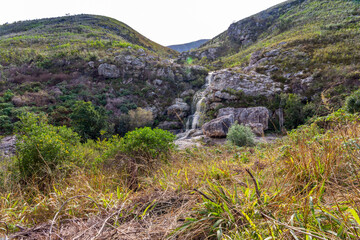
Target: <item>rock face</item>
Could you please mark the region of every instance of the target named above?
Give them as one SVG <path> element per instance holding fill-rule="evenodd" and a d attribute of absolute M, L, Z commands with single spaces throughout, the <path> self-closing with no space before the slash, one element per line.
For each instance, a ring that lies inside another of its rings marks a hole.
<path fill-rule="evenodd" d="M 217 118 L 209 122 L 204 124 L 202 128 L 204 134 L 209 137 L 226 137 L 228 130 L 236 120 L 240 124 L 250 127 L 256 135 L 261 136 L 264 134 L 264 130 L 268 129 L 269 114 L 269 110 L 264 107 L 255 107 L 253 108 L 224 108 L 219 110 L 219 113 Z"/>
<path fill-rule="evenodd" d="M 263 107 L 255 107 L 251 108 L 224 108 L 219 110 L 218 118 L 226 115 L 233 114 L 235 118 L 235 122 L 236 121 L 240 124 L 246 125 L 251 124 L 255 127 L 254 123 L 255 124 L 260 124 L 263 126 L 263 130 L 267 130 L 268 128 L 268 123 L 270 114 L 268 113 L 270 112 L 267 108 Z"/>
<path fill-rule="evenodd" d="M 107 64 L 109 63 L 104 63 L 100 65 L 99 64 L 98 71 L 99 75 L 108 78 L 118 78 L 120 75 L 120 71 L 115 65 Z"/>
<path fill-rule="evenodd" d="M 211 83 L 207 89 L 207 97 L 210 102 L 219 102 L 229 100 L 233 100 L 237 99 L 239 94 L 242 94 L 250 96 L 256 96 L 260 95 L 269 96 L 284 91 L 287 87 L 282 84 L 278 82 L 273 81 L 268 75 L 260 74 L 255 72 L 251 72 L 247 74 L 237 72 L 236 69 L 231 70 L 227 69 L 213 72 Z"/>
<path fill-rule="evenodd" d="M 247 18 L 239 21 L 235 23 L 231 24 L 227 31 L 227 34 L 231 41 L 245 46 L 250 44 L 256 41 L 260 35 L 267 31 L 269 27 L 271 27 L 274 22 L 283 14 L 291 9 L 294 5 L 298 5 L 307 0 L 298 0 L 296 1 L 288 1 L 282 4 L 281 7 L 274 7 Z"/>
<path fill-rule="evenodd" d="M 0 160 L 4 158 L 9 158 L 16 154 L 16 136 L 7 136 L 9 137 L 4 137 L 0 142 Z"/>
<path fill-rule="evenodd" d="M 227 134 L 229 129 L 232 125 L 234 122 L 234 115 L 232 114 L 228 114 L 212 120 L 209 122 L 205 123 L 202 127 L 203 134 L 209 137 L 218 137 L 216 138 L 226 137 Z"/>

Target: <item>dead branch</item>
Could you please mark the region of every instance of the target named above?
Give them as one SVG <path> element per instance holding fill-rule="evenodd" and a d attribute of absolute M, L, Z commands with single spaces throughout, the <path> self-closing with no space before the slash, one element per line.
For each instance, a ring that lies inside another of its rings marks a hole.
<path fill-rule="evenodd" d="M 99 211 L 101 211 L 99 206 L 96 201 L 89 197 L 84 195 L 77 195 L 79 196 L 75 196 L 70 198 L 63 203 L 59 210 L 55 215 L 51 223 L 50 229 L 49 232 L 49 240 L 51 240 L 52 231 L 54 223 L 55 223 L 56 219 L 63 208 L 68 203 L 72 200 L 78 198 L 87 198 L 94 202 L 97 207 L 98 207 Z"/>

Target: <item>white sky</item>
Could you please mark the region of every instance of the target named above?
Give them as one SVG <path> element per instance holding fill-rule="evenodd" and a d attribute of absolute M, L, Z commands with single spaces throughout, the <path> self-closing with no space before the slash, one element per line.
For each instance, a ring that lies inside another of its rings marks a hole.
<path fill-rule="evenodd" d="M 108 0 L 59 0 L 55 1 L 51 0 L 0 0 L 0 24 L 22 20 L 27 20 L 51 17 L 63 16 L 68 13 L 73 14 L 79 14 L 84 13 L 102 15 L 114 18 L 123 22 L 150 39 L 165 46 L 175 44 L 179 44 L 207 38 L 212 38 L 226 30 L 232 22 L 237 21 L 284 1 L 285 0 L 223 0 L 219 1 L 211 0 Z"/>

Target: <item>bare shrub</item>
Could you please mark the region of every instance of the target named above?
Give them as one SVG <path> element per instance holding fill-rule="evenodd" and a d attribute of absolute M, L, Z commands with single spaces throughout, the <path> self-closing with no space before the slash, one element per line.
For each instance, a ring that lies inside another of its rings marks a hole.
<path fill-rule="evenodd" d="M 151 111 L 138 107 L 138 108 L 134 110 L 130 110 L 128 114 L 130 118 L 130 128 L 133 129 L 146 126 L 149 125 L 153 122 L 153 115 Z"/>

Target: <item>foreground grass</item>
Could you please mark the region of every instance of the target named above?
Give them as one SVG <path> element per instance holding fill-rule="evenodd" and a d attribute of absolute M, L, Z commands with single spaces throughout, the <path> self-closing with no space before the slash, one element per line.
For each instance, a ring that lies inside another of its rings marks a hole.
<path fill-rule="evenodd" d="M 94 167 L 75 167 L 70 176 L 52 183 L 46 193 L 37 189 L 34 185 L 14 184 L 7 182 L 8 172 L 1 178 L 5 181 L 1 190 L 0 215 L 4 231 L 20 239 L 48 239 L 50 228 L 52 238 L 77 239 L 233 239 L 358 239 L 360 223 L 358 204 L 360 199 L 358 174 L 359 166 L 359 150 L 360 124 L 357 117 L 338 112 L 327 119 L 318 120 L 314 125 L 301 128 L 275 143 L 262 145 L 252 148 L 241 148 L 226 146 L 216 146 L 190 149 L 183 151 L 174 151 L 166 161 L 158 161 L 150 166 L 134 165 L 124 168 L 123 162 L 132 160 L 127 156 L 119 154 L 113 155 Z M 104 142 L 81 145 L 78 151 L 83 153 L 85 163 L 94 163 L 104 152 Z"/>

